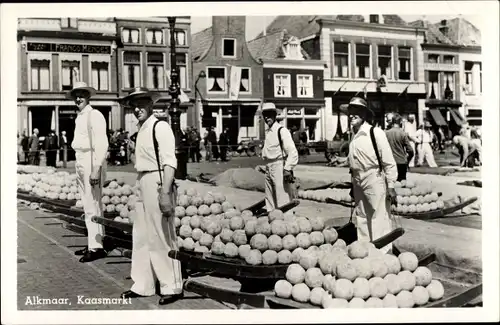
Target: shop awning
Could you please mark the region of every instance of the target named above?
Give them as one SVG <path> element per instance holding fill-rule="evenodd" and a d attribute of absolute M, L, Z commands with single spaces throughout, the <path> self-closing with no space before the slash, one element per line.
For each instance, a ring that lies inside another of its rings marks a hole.
<path fill-rule="evenodd" d="M 461 115 L 458 109 L 449 109 L 450 113 L 450 114 L 457 125 L 461 125 L 465 123 L 466 123 L 466 121 Z"/>
<path fill-rule="evenodd" d="M 429 113 L 437 126 L 447 126 L 447 123 L 445 119 L 441 113 L 438 109 L 429 109 Z"/>

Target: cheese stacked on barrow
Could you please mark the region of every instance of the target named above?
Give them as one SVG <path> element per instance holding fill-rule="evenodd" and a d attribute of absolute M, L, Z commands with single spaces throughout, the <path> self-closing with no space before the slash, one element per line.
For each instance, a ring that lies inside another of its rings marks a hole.
<path fill-rule="evenodd" d="M 445 205 L 436 192 L 433 192 L 431 184 L 420 183 L 418 184 L 412 181 L 395 182 L 395 189 L 397 196 L 397 205 L 392 205 L 391 210 L 396 213 L 423 213 L 443 209 Z"/>
<path fill-rule="evenodd" d="M 298 262 L 289 266 L 286 273 L 286 278 L 275 282 L 275 294 L 279 297 L 329 308 L 410 308 L 424 305 L 431 301 L 440 300 L 444 294 L 444 288 L 438 280 L 433 279 L 431 271 L 426 267 L 418 266 L 418 260 L 414 253 L 408 252 L 403 253 L 397 257 L 389 254 L 384 254 L 371 243 L 356 241 L 348 246 L 335 244 L 329 249 L 321 249 L 301 252 Z"/>

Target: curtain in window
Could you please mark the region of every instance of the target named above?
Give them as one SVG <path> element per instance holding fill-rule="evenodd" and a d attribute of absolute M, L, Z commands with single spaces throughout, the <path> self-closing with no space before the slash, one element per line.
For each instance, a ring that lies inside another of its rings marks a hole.
<path fill-rule="evenodd" d="M 150 30 L 147 30 L 146 35 L 148 44 L 152 44 L 153 42 L 154 31 Z"/>
<path fill-rule="evenodd" d="M 139 31 L 137 30 L 131 30 L 132 42 L 134 43 L 138 43 L 139 41 Z"/>
<path fill-rule="evenodd" d="M 129 42 L 130 34 L 130 30 L 128 29 L 124 29 L 123 28 L 122 33 L 123 42 L 127 43 Z"/>
<path fill-rule="evenodd" d="M 100 90 L 108 90 L 108 72 L 107 68 L 104 68 L 99 70 L 100 82 Z"/>
<path fill-rule="evenodd" d="M 183 32 L 176 32 L 176 36 L 177 44 L 180 45 L 185 45 L 185 33 Z"/>
<path fill-rule="evenodd" d="M 158 80 L 158 88 L 163 89 L 165 88 L 165 82 L 164 67 L 162 66 L 157 66 Z"/>
<path fill-rule="evenodd" d="M 74 83 L 80 80 L 79 69 L 78 67 L 73 67 L 72 73 L 73 75 L 73 83 Z"/>
<path fill-rule="evenodd" d="M 71 83 L 71 71 L 70 67 L 63 67 L 62 70 L 62 84 L 65 85 L 70 85 Z"/>
<path fill-rule="evenodd" d="M 276 86 L 276 94 L 279 95 L 285 95 L 284 82 L 284 77 L 280 76 L 276 78 L 276 82 L 277 81 L 275 88 Z"/>
<path fill-rule="evenodd" d="M 154 85 L 154 67 L 152 66 L 148 66 L 147 68 L 148 80 L 147 82 L 148 88 L 155 88 Z"/>
<path fill-rule="evenodd" d="M 158 31 L 155 31 L 156 44 L 163 44 L 163 32 L 160 30 L 156 30 Z"/>
<path fill-rule="evenodd" d="M 134 73 L 134 87 L 138 87 L 142 84 L 141 83 L 140 66 L 138 65 L 134 65 L 133 69 Z"/>
<path fill-rule="evenodd" d="M 180 85 L 181 89 L 187 89 L 187 70 L 185 66 L 179 66 L 179 71 Z"/>
<path fill-rule="evenodd" d="M 92 87 L 96 89 L 96 90 L 100 90 L 99 85 L 99 70 L 95 68 L 91 70 L 91 81 Z"/>
<path fill-rule="evenodd" d="M 240 91 L 247 92 L 249 91 L 249 79 L 245 78 L 242 78 L 241 80 L 241 84 Z"/>
<path fill-rule="evenodd" d="M 128 65 L 124 65 L 123 68 L 123 87 L 126 88 L 130 88 L 130 87 L 129 76 L 128 78 L 130 71 L 129 73 L 130 66 Z"/>
<path fill-rule="evenodd" d="M 45 67 L 40 67 L 39 73 L 40 77 L 40 89 L 43 90 L 49 90 L 50 88 L 50 75 L 49 66 L 43 66 Z"/>
<path fill-rule="evenodd" d="M 39 82 L 39 68 L 37 67 L 32 67 L 31 70 L 31 89 L 33 90 L 37 90 L 41 89 Z"/>
<path fill-rule="evenodd" d="M 429 99 L 440 99 L 441 96 L 440 95 L 441 93 L 439 85 L 437 82 L 432 82 L 432 81 L 428 83 L 428 95 Z"/>
<path fill-rule="evenodd" d="M 214 89 L 215 84 L 216 80 L 215 78 L 207 78 L 207 83 L 209 91 L 212 91 L 210 90 Z"/>

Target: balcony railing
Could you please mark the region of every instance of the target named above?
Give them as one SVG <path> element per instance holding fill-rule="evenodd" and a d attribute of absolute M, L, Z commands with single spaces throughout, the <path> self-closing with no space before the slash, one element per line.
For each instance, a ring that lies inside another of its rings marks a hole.
<path fill-rule="evenodd" d="M 62 28 L 61 19 L 67 19 L 65 18 L 20 18 L 18 21 L 18 30 L 29 31 L 60 31 L 66 28 Z M 115 22 L 96 19 L 78 19 L 77 26 L 77 30 L 80 32 L 94 33 L 112 35 L 116 35 L 116 26 Z"/>

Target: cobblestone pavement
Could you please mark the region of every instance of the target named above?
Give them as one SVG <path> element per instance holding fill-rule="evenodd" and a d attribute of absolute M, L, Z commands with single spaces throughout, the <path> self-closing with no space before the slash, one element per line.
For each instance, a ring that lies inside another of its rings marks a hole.
<path fill-rule="evenodd" d="M 133 281 L 129 280 L 130 266 L 130 260 L 113 252 L 108 258 L 84 264 L 78 262 L 79 258 L 72 253 L 86 244 L 86 238 L 62 227 L 63 223 L 52 214 L 18 207 L 18 292 L 17 301 L 19 310 L 136 310 L 159 309 L 222 309 L 229 308 L 218 302 L 192 294 L 187 293 L 184 299 L 167 306 L 158 306 L 158 296 L 134 299 L 129 303 L 105 304 L 85 304 L 85 298 L 118 298 L 122 292 L 129 289 Z M 60 298 L 58 304 L 45 304 L 38 299 L 47 299 Z M 85 297 L 79 301 L 78 296 Z"/>

